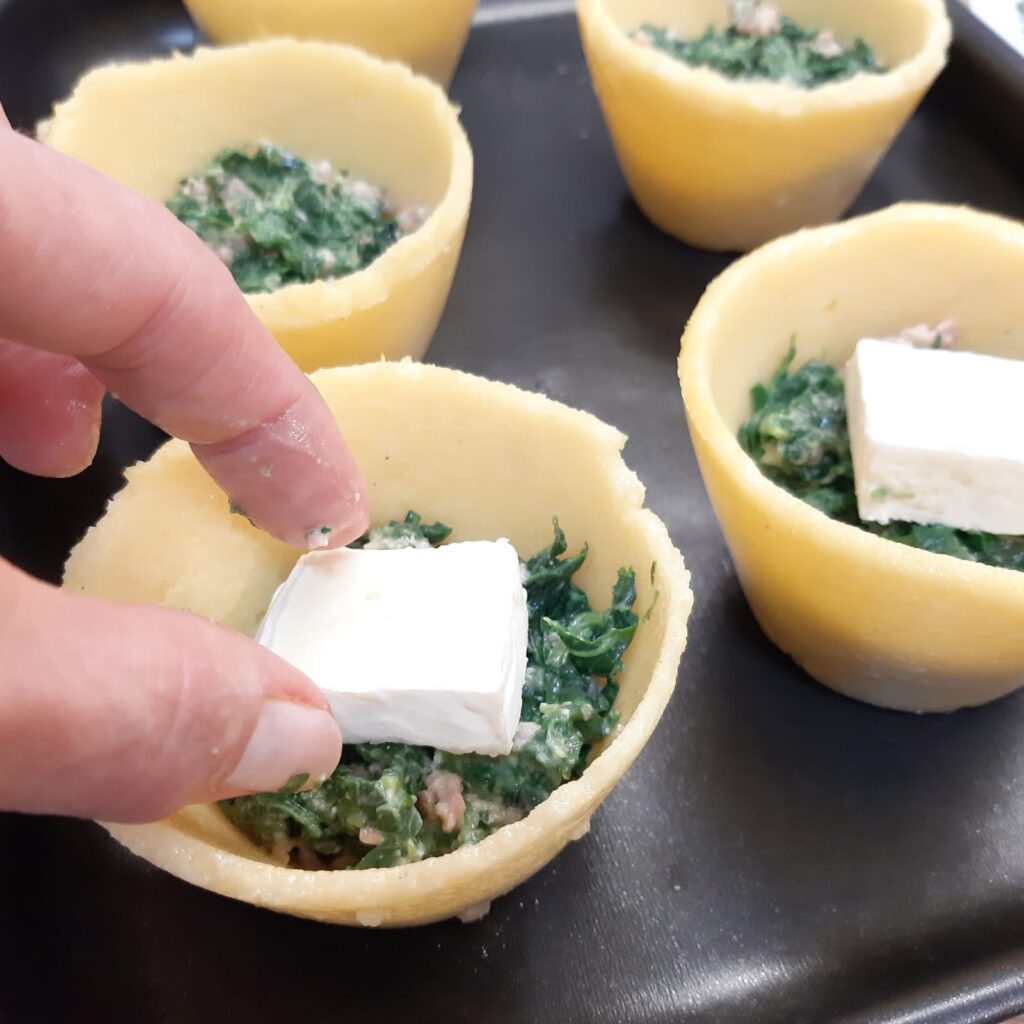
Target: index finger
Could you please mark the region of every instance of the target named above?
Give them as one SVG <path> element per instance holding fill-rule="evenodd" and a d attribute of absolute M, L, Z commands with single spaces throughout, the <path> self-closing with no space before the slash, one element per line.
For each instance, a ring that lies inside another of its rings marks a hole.
<path fill-rule="evenodd" d="M 368 516 L 363 480 L 334 420 L 313 386 L 277 345 L 247 304 L 224 265 L 161 205 L 145 199 L 84 166 L 0 126 L 0 337 L 77 358 L 124 403 L 167 431 L 190 442 L 199 460 L 255 522 L 293 544 L 346 543 L 364 531 Z"/>

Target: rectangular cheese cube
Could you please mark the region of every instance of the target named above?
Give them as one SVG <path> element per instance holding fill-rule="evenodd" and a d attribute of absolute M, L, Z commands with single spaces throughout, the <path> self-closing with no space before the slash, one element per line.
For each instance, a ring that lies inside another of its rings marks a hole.
<path fill-rule="evenodd" d="M 845 393 L 859 515 L 863 520 L 881 523 L 904 521 L 1004 534 L 1024 534 L 1024 362 L 960 351 L 923 349 L 875 339 L 861 339 L 846 369 Z"/>
<path fill-rule="evenodd" d="M 519 717 L 526 667 L 527 610 L 518 557 L 509 542 L 465 542 L 424 549 L 314 551 L 302 557 L 274 597 L 256 640 L 307 674 L 326 694 L 347 743 L 392 741 L 437 747 L 454 753 L 509 754 Z"/>

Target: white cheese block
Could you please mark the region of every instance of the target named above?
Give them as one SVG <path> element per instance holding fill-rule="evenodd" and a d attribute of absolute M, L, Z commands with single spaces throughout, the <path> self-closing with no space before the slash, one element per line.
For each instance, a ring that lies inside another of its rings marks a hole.
<path fill-rule="evenodd" d="M 1024 362 L 967 352 L 921 349 L 877 339 L 862 339 L 847 367 L 845 389 L 858 509 L 862 520 L 880 523 L 904 521 L 1005 534 L 1024 534 Z"/>
<path fill-rule="evenodd" d="M 302 557 L 274 597 L 256 640 L 301 670 L 324 690 L 347 743 L 392 741 L 431 746 L 455 753 L 509 754 L 519 719 L 526 666 L 527 610 L 518 557 L 509 541 L 452 543 L 433 549 L 314 551 Z"/>

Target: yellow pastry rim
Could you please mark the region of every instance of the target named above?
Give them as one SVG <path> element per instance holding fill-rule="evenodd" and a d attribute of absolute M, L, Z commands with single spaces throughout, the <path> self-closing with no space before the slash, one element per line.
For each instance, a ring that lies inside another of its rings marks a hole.
<path fill-rule="evenodd" d="M 784 82 L 735 80 L 709 68 L 691 66 L 653 47 L 645 47 L 634 42 L 609 13 L 603 0 L 577 0 L 577 15 L 597 34 L 609 53 L 653 77 L 700 97 L 701 104 L 711 111 L 721 107 L 741 107 L 753 112 L 791 118 L 890 100 L 900 95 L 925 90 L 945 64 L 945 54 L 952 37 L 952 30 L 942 0 L 907 0 L 927 12 L 929 28 L 926 38 L 915 55 L 880 74 L 861 73 L 844 80 L 809 89 Z"/>

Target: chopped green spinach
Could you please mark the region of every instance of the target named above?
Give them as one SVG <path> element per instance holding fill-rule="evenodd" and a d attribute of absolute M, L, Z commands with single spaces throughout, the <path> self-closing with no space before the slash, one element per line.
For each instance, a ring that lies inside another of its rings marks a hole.
<path fill-rule="evenodd" d="M 423 524 L 420 514 L 410 511 L 401 522 L 394 521 L 373 529 L 348 546 L 358 549 L 397 549 L 411 547 L 428 547 L 440 544 L 450 535 L 452 529 L 443 523 Z"/>
<path fill-rule="evenodd" d="M 362 868 L 394 866 L 440 855 L 479 840 L 530 812 L 559 786 L 581 774 L 592 746 L 611 734 L 620 717 L 613 707 L 623 656 L 638 626 L 634 572 L 620 569 L 607 610 L 598 613 L 572 578 L 587 558 L 587 548 L 568 556 L 566 537 L 555 520 L 553 542 L 523 564 L 528 611 L 528 658 L 520 724 L 512 753 L 501 757 L 461 754 L 398 743 L 360 744 L 346 749 L 336 770 L 318 789 L 298 793 L 305 778 L 293 779 L 282 791 L 227 800 L 220 803 L 229 819 L 257 844 L 291 856 L 292 862 L 309 867 Z M 412 511 L 402 521 L 375 528 L 352 546 L 365 548 L 420 547 L 442 543 L 452 531 L 442 523 L 426 524 Z"/>
<path fill-rule="evenodd" d="M 173 214 L 195 232 L 226 263 L 242 291 L 249 293 L 267 292 L 289 284 L 339 277 L 365 268 L 404 233 L 383 191 L 343 172 L 336 172 L 324 161 L 311 164 L 280 147 L 265 143 L 250 149 L 225 149 L 202 171 L 183 179 L 167 205 Z"/>
<path fill-rule="evenodd" d="M 721 30 L 710 26 L 697 38 L 683 38 L 669 28 L 646 23 L 633 33 L 633 38 L 692 66 L 707 67 L 731 79 L 783 81 L 804 88 L 811 89 L 849 78 L 859 73 L 880 73 L 885 70 L 866 41 L 858 38 L 847 44 L 839 43 L 830 32 L 804 28 L 788 16 L 780 16 L 775 30 L 762 34 L 751 33 L 734 17 L 731 24 Z"/>
<path fill-rule="evenodd" d="M 756 385 L 751 392 L 753 414 L 740 428 L 739 441 L 769 478 L 831 517 L 849 521 L 856 513 L 856 500 L 853 483 L 853 470 L 848 437 L 843 377 L 833 368 L 818 361 L 807 362 L 798 372 L 789 373 L 796 349 L 792 346 L 769 383 Z"/>
<path fill-rule="evenodd" d="M 850 450 L 843 379 L 837 368 L 812 360 L 794 372 L 790 371 L 796 349 L 792 346 L 768 384 L 757 384 L 751 391 L 753 414 L 739 427 L 739 442 L 767 478 L 832 518 L 859 527 L 882 538 L 924 550 L 997 567 L 1024 571 L 1024 538 L 961 530 L 938 524 L 925 525 L 907 522 L 871 523 L 859 519 Z"/>

